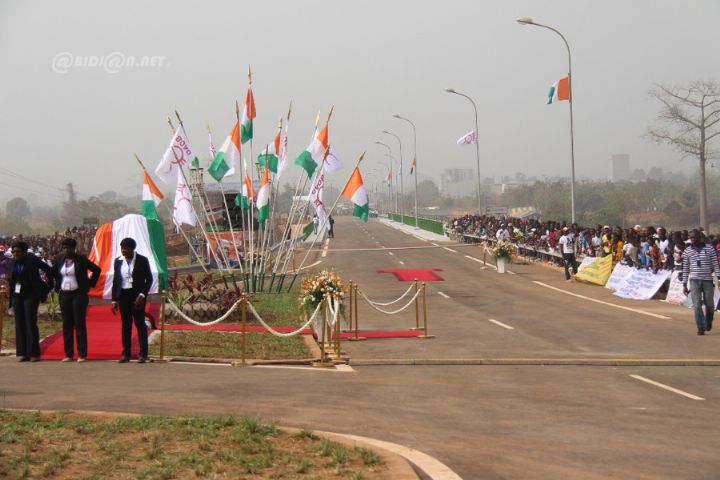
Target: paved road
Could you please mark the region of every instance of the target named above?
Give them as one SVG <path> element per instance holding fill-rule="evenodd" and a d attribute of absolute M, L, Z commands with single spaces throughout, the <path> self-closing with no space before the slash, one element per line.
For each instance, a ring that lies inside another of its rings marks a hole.
<path fill-rule="evenodd" d="M 427 284 L 432 340 L 392 339 L 344 344 L 355 366 L 350 371 L 185 365 L 122 365 L 99 362 L 77 365 L 55 363 L 19 364 L 8 358 L 0 359 L 0 407 L 84 409 L 179 414 L 239 413 L 274 418 L 286 425 L 355 434 L 407 445 L 439 458 L 465 479 L 720 479 L 718 400 L 720 396 L 720 368 L 693 364 L 720 358 L 720 335 L 695 336 L 690 310 L 655 302 L 635 302 L 618 299 L 601 287 L 563 282 L 561 273 L 541 266 L 512 265 L 513 275 L 501 275 L 468 256 L 483 259 L 478 247 L 434 245 L 371 220 L 367 225 L 348 217 L 337 218 L 336 236 L 319 266 L 339 268 L 345 278 L 356 280 L 372 300 L 389 301 L 400 295 L 408 285 L 376 270 L 399 268 L 439 268 L 444 281 Z M 361 304 L 361 328 L 397 330 L 415 324 L 414 311 L 383 317 Z M 645 366 L 646 359 L 689 364 L 685 366 Z M 358 247 L 379 248 L 375 251 L 350 253 L 338 250 Z M 399 247 L 434 247 L 427 249 L 386 250 Z M 479 365 L 494 359 L 505 365 Z M 601 361 L 618 365 L 581 365 Z M 562 291 L 606 302 L 601 304 Z M 412 360 L 425 365 L 397 365 Z M 553 362 L 566 362 L 578 365 L 546 365 Z M 634 360 L 639 365 L 624 365 L 625 360 Z M 563 290 L 553 290 L 536 282 Z"/>

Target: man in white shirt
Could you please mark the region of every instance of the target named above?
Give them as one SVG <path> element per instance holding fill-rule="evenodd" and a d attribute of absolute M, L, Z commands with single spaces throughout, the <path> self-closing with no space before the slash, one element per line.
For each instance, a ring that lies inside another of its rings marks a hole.
<path fill-rule="evenodd" d="M 570 228 L 566 226 L 562 228 L 562 234 L 558 242 L 563 256 L 564 270 L 566 281 L 571 281 L 577 273 L 577 264 L 575 256 L 575 232 Z M 569 269 L 572 265 L 573 275 L 570 274 Z"/>

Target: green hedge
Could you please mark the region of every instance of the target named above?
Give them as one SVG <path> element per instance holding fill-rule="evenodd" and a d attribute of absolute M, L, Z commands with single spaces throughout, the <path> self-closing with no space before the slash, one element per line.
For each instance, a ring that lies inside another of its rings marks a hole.
<path fill-rule="evenodd" d="M 444 230 L 443 223 L 435 220 L 420 217 L 418 219 L 417 226 L 421 229 L 435 233 L 440 235 L 444 235 Z M 404 217 L 404 223 L 410 226 L 415 226 L 415 217 L 406 215 Z M 394 221 L 401 222 L 401 215 L 397 214 L 390 213 L 389 215 L 390 219 Z"/>

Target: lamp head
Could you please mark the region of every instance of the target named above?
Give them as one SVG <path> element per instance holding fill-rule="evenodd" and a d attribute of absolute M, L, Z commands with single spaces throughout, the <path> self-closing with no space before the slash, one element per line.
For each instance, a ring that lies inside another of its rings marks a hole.
<path fill-rule="evenodd" d="M 388 131 L 386 130 L 383 130 L 382 133 L 388 134 L 392 134 Z"/>
<path fill-rule="evenodd" d="M 534 24 L 534 22 L 532 18 L 528 16 L 521 16 L 516 19 L 516 21 L 522 25 L 530 25 Z"/>
<path fill-rule="evenodd" d="M 451 87 L 447 87 L 449 88 L 445 88 L 444 91 L 450 93 L 456 93 L 455 89 Z"/>
<path fill-rule="evenodd" d="M 402 118 L 399 114 L 396 113 L 391 116 L 398 119 L 402 119 Z"/>

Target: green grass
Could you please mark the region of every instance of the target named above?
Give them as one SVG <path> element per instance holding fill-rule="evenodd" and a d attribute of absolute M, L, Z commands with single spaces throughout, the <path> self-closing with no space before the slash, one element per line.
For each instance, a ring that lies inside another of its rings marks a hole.
<path fill-rule="evenodd" d="M 7 349 L 15 349 L 15 319 L 11 316 L 5 316 L 3 321 L 2 332 L 2 348 Z M 62 330 L 62 322 L 59 315 L 55 321 L 49 320 L 41 316 L 38 321 L 38 326 L 41 339 L 54 333 Z"/>
<path fill-rule="evenodd" d="M 101 419 L 66 413 L 48 414 L 0 411 L 0 478 L 107 479 L 135 478 L 142 479 L 203 478 L 331 479 L 340 478 L 362 479 L 389 478 L 389 472 L 382 462 L 368 463 L 364 449 L 347 449 L 341 445 L 318 436 L 308 430 L 292 435 L 280 431 L 274 423 L 251 418 L 229 416 L 213 417 L 160 417 L 154 416 L 105 418 Z"/>
<path fill-rule="evenodd" d="M 242 354 L 241 342 L 242 338 L 242 333 L 190 330 L 186 331 L 165 331 L 165 356 L 178 356 L 216 358 L 241 358 Z M 277 337 L 269 333 L 250 332 L 246 334 L 246 358 L 259 359 L 304 359 L 312 357 L 301 336 L 297 335 L 290 337 Z M 150 355 L 159 355 L 159 341 L 150 346 Z"/>

